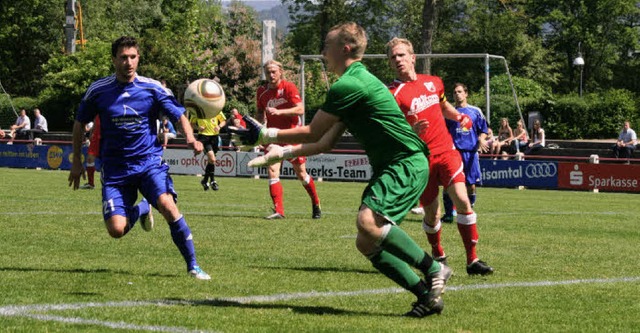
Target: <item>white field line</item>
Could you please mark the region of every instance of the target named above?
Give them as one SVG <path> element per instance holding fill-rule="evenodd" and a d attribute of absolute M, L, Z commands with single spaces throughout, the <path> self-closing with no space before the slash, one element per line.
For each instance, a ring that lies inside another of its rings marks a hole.
<path fill-rule="evenodd" d="M 243 297 L 216 298 L 205 300 L 180 300 L 123 301 L 119 302 L 56 304 L 12 305 L 0 307 L 0 316 L 10 316 L 25 317 L 43 321 L 52 321 L 71 324 L 93 325 L 119 329 L 177 333 L 189 332 L 211 332 L 209 331 L 194 330 L 182 327 L 164 326 L 138 325 L 121 322 L 114 322 L 76 317 L 66 317 L 47 314 L 52 311 L 77 310 L 88 308 L 103 307 L 130 307 L 176 305 L 198 305 L 212 303 L 219 301 L 235 302 L 243 304 L 272 302 L 325 297 L 334 297 L 401 293 L 406 291 L 400 288 L 386 288 L 384 289 L 376 289 L 352 291 L 332 292 L 312 292 L 249 296 Z M 623 278 L 599 279 L 581 279 L 558 281 L 543 281 L 483 284 L 459 286 L 448 286 L 446 291 L 457 291 L 487 289 L 543 287 L 579 284 L 602 284 L 632 282 L 640 282 L 640 277 L 621 277 Z"/>

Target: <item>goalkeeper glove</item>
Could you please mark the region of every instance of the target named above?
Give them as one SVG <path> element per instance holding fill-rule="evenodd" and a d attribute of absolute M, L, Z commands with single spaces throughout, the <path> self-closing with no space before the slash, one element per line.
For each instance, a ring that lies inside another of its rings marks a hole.
<path fill-rule="evenodd" d="M 272 143 L 276 141 L 278 129 L 276 128 L 266 128 L 256 120 L 248 115 L 242 116 L 246 124 L 246 128 L 241 128 L 233 126 L 229 127 L 233 136 L 232 141 L 238 141 L 241 143 L 240 148 L 243 150 L 247 150 L 259 145 Z"/>
<path fill-rule="evenodd" d="M 465 128 L 468 130 L 470 130 L 472 128 L 473 124 L 471 118 L 466 114 L 461 113 L 457 116 L 456 120 L 460 123 L 461 127 Z"/>
<path fill-rule="evenodd" d="M 284 147 L 276 145 L 270 145 L 268 149 L 266 154 L 255 158 L 249 161 L 248 164 L 249 167 L 256 167 L 275 164 L 285 159 L 288 159 L 294 157 L 292 150 L 293 147 L 289 145 Z"/>

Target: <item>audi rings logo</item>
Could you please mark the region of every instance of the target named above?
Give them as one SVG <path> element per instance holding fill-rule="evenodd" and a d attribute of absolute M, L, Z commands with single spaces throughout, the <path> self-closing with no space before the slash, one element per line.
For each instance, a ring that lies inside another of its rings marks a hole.
<path fill-rule="evenodd" d="M 531 178 L 541 178 L 552 177 L 557 174 L 557 166 L 553 163 L 536 163 L 534 164 L 530 164 L 526 166 L 525 173 L 526 177 Z"/>

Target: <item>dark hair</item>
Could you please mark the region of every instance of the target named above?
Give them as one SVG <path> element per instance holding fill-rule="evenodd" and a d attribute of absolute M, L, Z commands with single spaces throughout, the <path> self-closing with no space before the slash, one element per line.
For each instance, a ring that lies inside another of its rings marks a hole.
<path fill-rule="evenodd" d="M 468 89 L 466 85 L 462 83 L 458 83 L 460 82 L 454 84 L 454 89 L 459 86 L 462 87 L 466 94 L 467 92 L 468 94 Z"/>
<path fill-rule="evenodd" d="M 123 36 L 115 40 L 112 44 L 111 51 L 112 57 L 116 57 L 117 51 L 118 53 L 119 48 L 124 47 L 134 47 L 138 50 L 138 45 L 137 40 L 133 37 L 127 36 Z"/>

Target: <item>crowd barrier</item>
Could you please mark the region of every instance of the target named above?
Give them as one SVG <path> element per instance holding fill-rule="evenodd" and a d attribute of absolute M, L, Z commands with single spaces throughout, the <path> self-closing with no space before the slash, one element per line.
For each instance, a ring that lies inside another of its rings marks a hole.
<path fill-rule="evenodd" d="M 595 155 L 586 162 L 571 162 L 540 160 L 505 160 L 481 159 L 480 164 L 483 182 L 483 186 L 496 187 L 521 187 L 547 189 L 559 189 L 597 191 L 632 192 L 640 192 L 640 165 L 601 164 Z M 0 167 L 55 169 L 69 170 L 71 166 L 72 154 L 71 146 L 67 144 L 40 145 L 25 144 L 0 145 Z M 307 172 L 316 179 L 348 181 L 367 181 L 372 175 L 367 156 L 362 154 L 323 154 L 307 158 Z M 267 167 L 252 168 L 247 166 L 247 162 L 261 153 L 252 152 L 222 151 L 217 152 L 216 176 L 243 177 L 267 177 Z M 163 158 L 170 167 L 170 172 L 174 174 L 197 175 L 203 173 L 207 158 L 203 153 L 195 157 L 191 150 L 169 148 L 164 151 Z M 284 160 L 281 178 L 295 178 L 293 166 Z M 83 162 L 86 155 L 86 148 L 83 148 Z"/>

